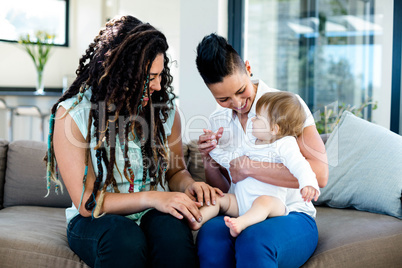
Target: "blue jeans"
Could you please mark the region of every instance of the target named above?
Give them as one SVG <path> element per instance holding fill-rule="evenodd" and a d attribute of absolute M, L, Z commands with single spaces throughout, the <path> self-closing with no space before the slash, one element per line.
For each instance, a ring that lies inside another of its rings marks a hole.
<path fill-rule="evenodd" d="M 92 267 L 175 267 L 198 267 L 198 260 L 192 234 L 185 220 L 179 220 L 168 214 L 162 213 L 156 210 L 151 210 L 142 217 L 140 226 L 131 220 L 123 216 L 107 214 L 97 219 L 86 218 L 79 215 L 73 218 L 70 222 L 67 229 L 67 236 L 70 247 L 86 264 Z"/>
<path fill-rule="evenodd" d="M 198 253 L 200 261 L 200 267 L 217 267 L 221 268 L 226 267 L 250 267 L 254 268 L 267 267 L 299 267 L 305 263 L 313 253 L 317 245 L 318 239 L 318 233 L 315 221 L 313 218 L 304 213 L 291 212 L 288 216 L 284 216 L 271 218 L 246 228 L 237 238 L 233 238 L 230 234 L 229 229 L 225 224 L 222 216 L 215 217 L 204 224 L 198 233 L 197 240 Z"/>

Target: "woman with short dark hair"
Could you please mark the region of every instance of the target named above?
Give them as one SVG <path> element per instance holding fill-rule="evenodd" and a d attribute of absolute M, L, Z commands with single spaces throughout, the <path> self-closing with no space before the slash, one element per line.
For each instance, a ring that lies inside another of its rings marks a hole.
<path fill-rule="evenodd" d="M 201 228 L 197 237 L 198 252 L 201 267 L 296 267 L 303 265 L 313 253 L 316 247 L 318 239 L 318 233 L 315 221 L 316 210 L 311 202 L 305 203 L 298 190 L 299 186 L 297 180 L 282 163 L 269 165 L 265 162 L 253 161 L 246 156 L 242 156 L 231 161 L 229 170 L 230 174 L 209 156 L 209 152 L 215 148 L 218 142 L 227 149 L 235 150 L 251 142 L 251 119 L 255 116 L 257 100 L 265 93 L 278 90 L 270 88 L 261 80 L 251 81 L 251 67 L 248 61 L 244 62 L 238 54 L 224 38 L 215 34 L 209 34 L 198 44 L 196 63 L 200 74 L 216 101 L 221 107 L 211 114 L 210 121 L 212 128 L 199 137 L 198 146 L 203 158 L 207 182 L 211 185 L 219 188 L 223 191 L 233 193 L 236 183 L 250 177 L 269 184 L 289 188 L 286 197 L 286 205 L 290 211 L 289 215 L 270 218 L 249 227 L 244 230 L 235 238 L 230 235 L 230 229 L 226 227 L 223 216 L 216 217 L 205 223 Z M 301 152 L 308 162 L 316 175 L 319 186 L 324 188 L 328 179 L 327 159 L 324 145 L 316 129 L 313 117 L 306 104 L 300 99 L 306 114 L 302 134 L 296 139 Z"/>

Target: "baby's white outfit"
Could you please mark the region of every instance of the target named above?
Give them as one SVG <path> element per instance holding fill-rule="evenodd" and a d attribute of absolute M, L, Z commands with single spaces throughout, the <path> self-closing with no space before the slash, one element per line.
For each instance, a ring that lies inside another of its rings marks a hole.
<path fill-rule="evenodd" d="M 286 136 L 270 144 L 252 145 L 237 149 L 229 148 L 226 150 L 219 145 L 215 149 L 210 152 L 210 156 L 218 163 L 229 171 L 230 161 L 243 155 L 247 156 L 252 160 L 263 162 L 277 163 L 281 163 L 286 166 L 289 170 L 298 180 L 300 190 L 306 186 L 311 186 L 319 191 L 319 188 L 316 176 L 308 162 L 301 153 L 295 137 Z M 249 177 L 233 185 L 234 191 L 239 209 L 239 215 L 242 215 L 250 209 L 255 199 L 262 195 L 272 196 L 277 198 L 282 201 L 286 209 L 285 216 L 290 212 L 286 205 L 286 199 L 288 188 L 276 186 L 266 183 L 260 181 L 251 177 Z"/>

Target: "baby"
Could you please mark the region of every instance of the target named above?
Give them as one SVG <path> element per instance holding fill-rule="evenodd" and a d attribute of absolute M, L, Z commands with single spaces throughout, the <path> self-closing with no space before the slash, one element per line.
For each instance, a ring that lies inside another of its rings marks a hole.
<path fill-rule="evenodd" d="M 263 162 L 278 163 L 285 165 L 294 176 L 298 179 L 301 196 L 305 201 L 316 200 L 320 193 L 316 177 L 308 162 L 301 153 L 296 139 L 302 132 L 306 116 L 303 108 L 295 93 L 277 91 L 264 94 L 258 101 L 256 105 L 256 116 L 252 120 L 252 134 L 256 138 L 255 143 L 247 148 L 241 148 L 226 150 L 219 145 L 210 152 L 210 156 L 218 163 L 229 170 L 231 160 L 243 155 L 247 155 L 252 160 Z M 203 219 L 201 223 L 193 223 L 191 227 L 195 230 L 200 228 L 205 222 L 221 213 L 227 215 L 224 219 L 233 237 L 238 236 L 247 227 L 262 221 L 269 217 L 286 216 L 289 212 L 286 205 L 287 188 L 275 186 L 249 177 L 233 185 L 234 194 L 227 194 L 223 197 L 218 198 L 216 206 L 204 206 L 200 209 Z"/>

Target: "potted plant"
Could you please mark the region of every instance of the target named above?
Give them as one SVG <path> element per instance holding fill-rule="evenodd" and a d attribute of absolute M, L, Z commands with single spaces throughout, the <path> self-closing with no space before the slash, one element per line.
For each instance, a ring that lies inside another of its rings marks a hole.
<path fill-rule="evenodd" d="M 34 63 L 37 72 L 36 91 L 35 93 L 39 95 L 44 95 L 44 81 L 43 76 L 44 68 L 50 56 L 50 52 L 54 44 L 55 35 L 52 35 L 44 31 L 37 31 L 33 37 L 28 34 L 20 38 L 19 42 L 32 59 Z"/>

